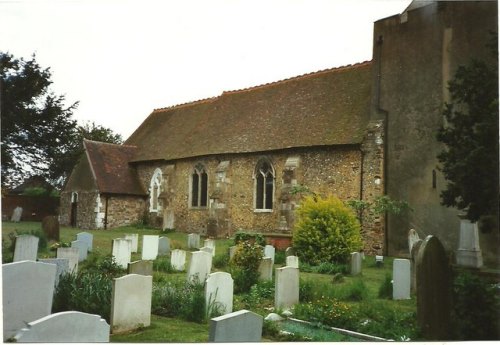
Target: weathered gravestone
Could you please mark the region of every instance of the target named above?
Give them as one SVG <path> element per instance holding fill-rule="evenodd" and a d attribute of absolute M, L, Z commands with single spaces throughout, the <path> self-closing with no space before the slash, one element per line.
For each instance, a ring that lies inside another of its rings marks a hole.
<path fill-rule="evenodd" d="M 291 256 L 295 256 L 295 250 L 291 247 L 287 247 L 285 251 L 285 255 L 286 257 Z"/>
<path fill-rule="evenodd" d="M 158 255 L 166 255 L 170 253 L 170 239 L 167 237 L 159 237 L 158 246 Z"/>
<path fill-rule="evenodd" d="M 465 267 L 479 268 L 483 266 L 482 252 L 480 248 L 479 236 L 477 223 L 473 223 L 469 220 L 464 217 L 466 216 L 461 216 L 460 223 L 459 241 L 459 245 L 458 249 L 456 253 L 456 261 L 457 265 Z"/>
<path fill-rule="evenodd" d="M 159 240 L 159 236 L 157 235 L 143 235 L 142 258 L 142 260 L 154 260 L 156 259 L 158 254 Z"/>
<path fill-rule="evenodd" d="M 78 248 L 59 247 L 61 248 L 57 248 L 57 258 L 60 259 L 68 259 L 68 261 L 69 271 L 75 273 L 78 271 L 79 253 L 79 252 Z"/>
<path fill-rule="evenodd" d="M 297 268 L 299 268 L 299 258 L 296 256 L 291 255 L 286 257 L 286 266 Z"/>
<path fill-rule="evenodd" d="M 205 290 L 206 311 L 219 311 L 222 315 L 231 313 L 233 308 L 233 298 L 234 284 L 230 273 L 222 272 L 210 273 L 206 281 Z"/>
<path fill-rule="evenodd" d="M 211 269 L 212 261 L 212 255 L 209 253 L 201 251 L 197 251 L 192 253 L 190 264 L 188 271 L 187 276 L 188 281 L 197 281 L 203 284 L 210 273 Z"/>
<path fill-rule="evenodd" d="M 131 250 L 132 240 L 122 238 L 112 239 L 112 255 L 116 263 L 121 267 L 125 269 L 127 268 L 129 263 L 131 259 Z"/>
<path fill-rule="evenodd" d="M 273 264 L 274 264 L 275 256 L 275 247 L 271 245 L 266 245 L 264 248 L 264 257 L 268 257 L 272 259 Z"/>
<path fill-rule="evenodd" d="M 299 303 L 299 269 L 291 267 L 285 267 L 276 269 L 275 294 L 275 309 L 287 309 L 298 303 Z"/>
<path fill-rule="evenodd" d="M 37 257 L 39 238 L 35 236 L 31 235 L 21 235 L 17 236 L 16 235 L 15 246 L 13 261 L 16 262 L 20 261 L 29 260 L 36 261 Z"/>
<path fill-rule="evenodd" d="M 20 222 L 22 216 L 23 208 L 18 206 L 14 210 L 11 219 L 12 222 Z"/>
<path fill-rule="evenodd" d="M 262 338 L 263 317 L 262 316 L 247 310 L 241 310 L 236 312 L 213 318 L 210 321 L 209 342 L 260 342 Z"/>
<path fill-rule="evenodd" d="M 208 253 L 212 255 L 213 257 L 213 248 L 205 246 L 201 248 L 200 247 L 200 251 L 203 251 Z"/>
<path fill-rule="evenodd" d="M 152 276 L 153 274 L 153 262 L 148 260 L 139 260 L 132 262 L 128 263 L 127 273 L 130 274 L 148 275 Z"/>
<path fill-rule="evenodd" d="M 198 234 L 192 233 L 188 235 L 188 249 L 195 249 L 200 248 L 200 235 Z"/>
<path fill-rule="evenodd" d="M 350 274 L 353 275 L 357 275 L 361 274 L 362 266 L 362 258 L 360 253 L 358 252 L 353 252 L 349 255 L 351 255 L 350 260 Z"/>
<path fill-rule="evenodd" d="M 396 300 L 406 299 L 410 299 L 411 281 L 411 269 L 410 260 L 404 259 L 394 259 L 393 264 L 393 299 Z"/>
<path fill-rule="evenodd" d="M 79 240 L 85 242 L 87 245 L 87 250 L 88 252 L 92 252 L 93 248 L 93 236 L 91 233 L 85 232 L 81 232 L 77 234 L 77 240 Z"/>
<path fill-rule="evenodd" d="M 60 237 L 60 226 L 59 221 L 57 216 L 47 216 L 43 218 L 42 223 L 42 229 L 46 236 L 48 240 L 54 240 L 59 241 Z"/>
<path fill-rule="evenodd" d="M 88 253 L 88 244 L 85 242 L 80 240 L 76 240 L 71 242 L 71 247 L 73 248 L 77 248 L 79 252 L 79 262 L 80 262 L 84 261 L 87 257 Z"/>
<path fill-rule="evenodd" d="M 212 256 L 215 256 L 215 247 L 216 249 L 215 241 L 212 239 L 205 239 L 204 243 L 204 247 L 208 247 L 212 249 Z"/>
<path fill-rule="evenodd" d="M 178 271 L 182 271 L 185 269 L 186 257 L 186 251 L 178 249 L 174 249 L 171 253 L 171 264 L 173 268 L 174 269 Z"/>
<path fill-rule="evenodd" d="M 451 272 L 448 259 L 443 246 L 437 237 L 429 235 L 424 240 L 418 252 L 416 264 L 417 275 L 416 279 L 417 287 L 417 313 L 418 323 L 422 332 L 423 337 L 428 340 L 450 340 L 451 276 Z"/>
<path fill-rule="evenodd" d="M 420 240 L 420 238 L 418 234 L 415 229 L 410 229 L 408 233 L 408 242 L 409 254 L 411 255 L 412 248 L 415 243 Z"/>
<path fill-rule="evenodd" d="M 410 254 L 411 258 L 411 291 L 415 293 L 416 291 L 416 260 L 420 247 L 423 242 L 423 240 L 418 240 L 420 241 L 415 242 L 413 246 Z"/>
<path fill-rule="evenodd" d="M 21 343 L 25 342 L 62 343 L 82 343 L 109 342 L 110 327 L 105 320 L 98 315 L 91 314 L 75 311 L 66 311 L 49 315 L 35 321 L 28 323 L 26 328 L 21 329 L 14 337 L 15 341 Z"/>
<path fill-rule="evenodd" d="M 133 253 L 137 253 L 138 249 L 139 234 L 125 234 L 125 239 L 128 239 L 132 241 L 131 244 L 131 252 Z"/>
<path fill-rule="evenodd" d="M 56 265 L 57 269 L 56 270 L 55 287 L 57 287 L 59 281 L 59 277 L 63 274 L 68 273 L 70 272 L 69 267 L 69 259 L 65 258 L 49 258 L 45 259 L 39 259 L 38 261 L 43 263 L 52 264 Z"/>
<path fill-rule="evenodd" d="M 272 259 L 268 257 L 263 257 L 265 258 L 262 258 L 258 269 L 259 273 L 259 279 L 262 280 L 266 281 L 267 280 L 272 281 L 273 265 Z"/>
<path fill-rule="evenodd" d="M 140 327 L 147 327 L 150 325 L 151 313 L 152 287 L 152 276 L 147 276 L 134 274 L 130 274 L 113 280 L 110 323 L 112 333 L 120 333 L 136 329 Z"/>
<path fill-rule="evenodd" d="M 56 265 L 30 261 L 22 261 L 2 265 L 2 279 L 3 283 L 2 287 L 3 303 L 3 337 L 4 341 L 13 336 L 21 329 L 26 326 L 24 322 L 29 322 L 37 320 L 51 313 L 56 273 Z"/>

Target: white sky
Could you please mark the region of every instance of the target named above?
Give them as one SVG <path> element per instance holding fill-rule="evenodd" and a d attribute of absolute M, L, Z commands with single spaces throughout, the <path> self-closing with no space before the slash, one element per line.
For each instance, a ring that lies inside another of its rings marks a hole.
<path fill-rule="evenodd" d="M 74 115 L 78 121 L 91 121 L 109 128 L 127 138 L 155 108 L 160 108 L 220 95 L 224 91 L 234 90 L 258 85 L 324 69 L 370 60 L 372 55 L 372 30 L 374 21 L 403 12 L 412 0 L 178 0 L 174 1 L 134 0 L 58 0 L 0 0 L 0 50 L 11 53 L 16 57 L 29 58 L 34 51 L 41 66 L 51 68 L 54 93 L 66 95 L 67 105 L 76 101 L 81 102 Z"/>

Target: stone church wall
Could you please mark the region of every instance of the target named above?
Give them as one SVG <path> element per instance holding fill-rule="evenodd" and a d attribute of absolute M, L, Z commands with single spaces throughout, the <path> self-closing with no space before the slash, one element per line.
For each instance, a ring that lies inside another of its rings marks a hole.
<path fill-rule="evenodd" d="M 107 213 L 107 228 L 130 225 L 141 221 L 144 214 L 145 203 L 142 198 L 134 196 L 121 196 L 109 196 L 107 200 L 108 204 Z M 101 196 L 101 200 L 104 209 L 105 206 L 105 197 Z"/>

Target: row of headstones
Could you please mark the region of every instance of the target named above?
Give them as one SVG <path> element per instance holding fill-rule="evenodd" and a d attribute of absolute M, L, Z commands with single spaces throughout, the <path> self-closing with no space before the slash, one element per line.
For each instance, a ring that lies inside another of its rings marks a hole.
<path fill-rule="evenodd" d="M 131 255 L 138 252 L 139 234 L 125 234 L 125 238 L 117 238 L 112 240 L 112 256 L 117 264 L 121 267 L 126 269 L 131 260 Z M 167 255 L 170 251 L 170 239 L 167 237 L 161 237 L 158 235 L 143 235 L 141 258 L 143 260 L 155 260 L 160 255 Z"/>

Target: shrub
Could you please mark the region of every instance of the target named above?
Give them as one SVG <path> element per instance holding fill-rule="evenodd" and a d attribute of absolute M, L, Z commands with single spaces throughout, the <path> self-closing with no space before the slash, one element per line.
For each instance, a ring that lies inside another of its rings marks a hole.
<path fill-rule="evenodd" d="M 314 283 L 309 280 L 300 279 L 299 282 L 299 298 L 300 302 L 307 302 L 312 300 L 314 295 L 313 293 L 314 289 Z"/>
<path fill-rule="evenodd" d="M 360 234 L 360 226 L 358 221 L 352 210 L 345 206 L 338 198 L 331 196 L 325 198 L 308 196 L 303 199 L 300 208 L 297 209 L 297 218 L 293 233 L 293 238 L 294 248 L 298 256 L 304 261 L 313 265 L 317 265 L 323 262 L 335 262 L 346 263 L 350 253 L 359 250 L 362 245 Z"/>
<path fill-rule="evenodd" d="M 178 272 L 173 269 L 173 268 L 171 264 L 170 258 L 166 257 L 160 257 L 153 261 L 153 270 L 158 272 L 171 273 Z"/>
<path fill-rule="evenodd" d="M 368 296 L 368 290 L 362 279 L 356 279 L 343 286 L 340 290 L 342 300 L 353 301 L 359 301 L 366 300 Z"/>
<path fill-rule="evenodd" d="M 378 291 L 378 297 L 381 298 L 392 299 L 393 297 L 393 287 L 391 275 L 387 273 Z"/>
<path fill-rule="evenodd" d="M 238 244 L 233 257 L 230 263 L 230 272 L 234 281 L 234 289 L 235 293 L 248 292 L 252 286 L 257 282 L 259 275 L 258 269 L 263 255 L 262 249 L 259 245 L 248 241 L 245 241 Z"/>
<path fill-rule="evenodd" d="M 294 314 L 296 318 L 340 328 L 353 329 L 356 321 L 358 319 L 356 310 L 347 304 L 334 298 L 323 296 L 317 300 L 295 305 L 294 310 Z"/>
<path fill-rule="evenodd" d="M 213 257 L 213 266 L 220 269 L 226 267 L 229 263 L 229 255 L 227 254 L 218 254 Z"/>
<path fill-rule="evenodd" d="M 94 250 L 87 258 L 79 271 L 84 272 L 92 272 L 102 274 L 108 276 L 112 278 L 119 277 L 127 271 L 117 264 L 114 258 L 110 255 L 102 256 L 98 250 Z"/>
<path fill-rule="evenodd" d="M 255 233 L 251 233 L 240 231 L 239 231 L 235 233 L 234 238 L 234 244 L 237 245 L 244 242 L 248 242 L 257 244 L 261 246 L 265 246 L 266 244 L 265 238 L 264 238 L 262 234 Z"/>
<path fill-rule="evenodd" d="M 281 265 L 285 264 L 286 262 L 286 255 L 284 251 L 276 251 L 275 253 L 274 264 Z"/>
<path fill-rule="evenodd" d="M 242 300 L 245 309 L 254 309 L 265 302 L 265 300 L 274 299 L 274 293 L 275 289 L 273 281 L 260 281 L 253 285 L 252 285 L 248 293 L 242 296 Z"/>

